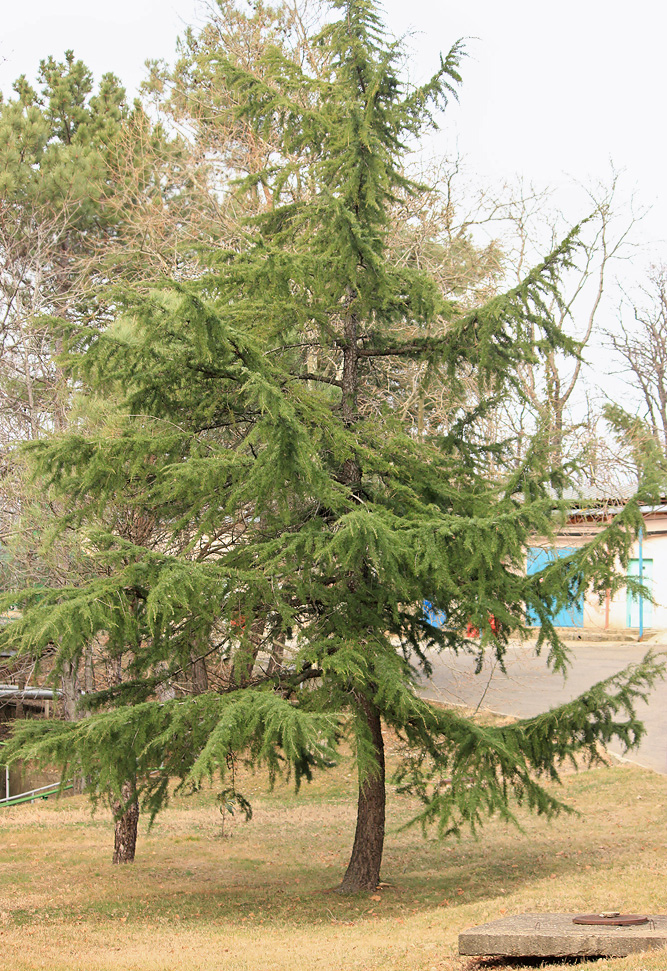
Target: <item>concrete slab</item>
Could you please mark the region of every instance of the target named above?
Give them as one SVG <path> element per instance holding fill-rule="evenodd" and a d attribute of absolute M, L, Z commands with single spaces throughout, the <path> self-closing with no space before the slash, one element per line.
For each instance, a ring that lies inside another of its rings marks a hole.
<path fill-rule="evenodd" d="M 538 914 L 511 916 L 463 931 L 459 936 L 459 954 L 467 956 L 520 957 L 585 957 L 598 956 L 621 957 L 637 952 L 667 948 L 667 915 L 649 916 L 649 923 L 637 926 L 596 926 L 577 925 L 573 923 L 574 914 Z"/>

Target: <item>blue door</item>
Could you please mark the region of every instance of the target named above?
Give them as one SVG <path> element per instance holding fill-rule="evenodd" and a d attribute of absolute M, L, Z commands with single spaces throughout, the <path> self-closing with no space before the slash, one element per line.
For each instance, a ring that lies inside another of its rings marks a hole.
<path fill-rule="evenodd" d="M 528 551 L 527 562 L 527 574 L 531 575 L 541 570 L 556 559 L 575 553 L 577 548 L 549 549 L 533 548 Z M 583 594 L 579 599 L 566 606 L 562 607 L 552 619 L 554 626 L 561 627 L 583 627 Z M 529 612 L 528 622 L 534 626 L 539 626 L 539 619 Z"/>
<path fill-rule="evenodd" d="M 437 629 L 441 629 L 445 627 L 446 621 L 446 616 L 444 612 L 433 606 L 431 602 L 426 599 L 423 603 L 423 615 L 425 620 L 432 626 Z"/>
<path fill-rule="evenodd" d="M 626 595 L 626 627 L 631 628 L 640 628 L 640 600 L 643 600 L 643 628 L 652 627 L 652 603 L 645 598 L 641 598 L 627 590 Z M 653 589 L 653 559 L 643 559 L 643 574 L 642 581 L 644 586 L 652 593 Z M 628 569 L 628 576 L 639 578 L 639 559 L 629 560 Z"/>

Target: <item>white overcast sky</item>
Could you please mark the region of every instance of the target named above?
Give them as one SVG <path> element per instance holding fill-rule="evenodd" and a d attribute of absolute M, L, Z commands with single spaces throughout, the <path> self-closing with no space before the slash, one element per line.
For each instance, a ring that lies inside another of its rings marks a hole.
<path fill-rule="evenodd" d="M 385 0 L 385 20 L 394 34 L 411 32 L 410 45 L 415 54 L 413 74 L 425 78 L 437 64 L 437 56 L 459 38 L 467 38 L 468 59 L 464 62 L 460 104 L 450 109 L 444 119 L 440 145 L 451 152 L 455 144 L 473 170 L 483 177 L 510 178 L 517 174 L 540 185 L 555 185 L 569 178 L 581 181 L 608 177 L 610 160 L 623 172 L 627 192 L 633 189 L 642 204 L 654 207 L 642 227 L 643 238 L 651 241 L 650 259 L 667 262 L 667 194 L 665 190 L 666 144 L 665 124 L 667 4 L 660 0 L 562 0 L 552 5 L 533 0 Z M 12 79 L 22 72 L 33 78 L 40 58 L 52 54 L 58 58 L 69 47 L 94 70 L 96 77 L 112 69 L 132 92 L 142 77 L 145 58 L 172 57 L 177 35 L 202 12 L 201 0 L 114 0 L 113 4 L 87 0 L 0 0 L 0 88 L 8 95 Z"/>

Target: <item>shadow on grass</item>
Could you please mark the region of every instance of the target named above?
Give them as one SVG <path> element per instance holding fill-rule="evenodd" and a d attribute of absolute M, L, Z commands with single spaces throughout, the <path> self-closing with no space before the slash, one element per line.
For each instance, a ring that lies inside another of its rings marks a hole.
<path fill-rule="evenodd" d="M 465 965 L 463 971 L 512 971 L 522 969 L 546 968 L 547 963 L 549 967 L 560 966 L 565 968 L 569 967 L 584 966 L 592 961 L 596 961 L 600 956 L 591 955 L 584 957 L 543 957 L 521 958 L 478 958 Z"/>
<path fill-rule="evenodd" d="M 588 900 L 594 877 L 638 871 L 637 880 L 646 881 L 639 868 L 665 858 L 664 849 L 638 845 L 637 834 L 654 830 L 660 840 L 662 807 L 667 800 L 667 780 L 623 769 L 618 773 L 589 773 L 567 783 L 566 799 L 571 797 L 589 818 L 570 817 L 549 823 L 524 817 L 526 833 L 493 820 L 481 833 L 478 842 L 466 835 L 460 842 L 423 840 L 418 829 L 388 834 L 383 873 L 386 884 L 376 893 L 343 897 L 331 892 L 342 878 L 352 844 L 354 806 L 341 807 L 337 801 L 260 807 L 252 824 L 239 824 L 232 838 L 219 839 L 213 800 L 191 803 L 196 811 L 168 811 L 150 834 L 141 836 L 135 865 L 111 867 L 109 823 L 85 828 L 86 846 L 82 846 L 82 832 L 63 825 L 50 835 L 53 861 L 38 849 L 44 838 L 37 822 L 28 832 L 21 827 L 21 843 L 7 845 L 7 861 L 13 852 L 25 854 L 28 835 L 34 860 L 26 872 L 35 887 L 25 884 L 35 906 L 13 906 L 10 921 L 20 924 L 53 920 L 126 921 L 139 924 L 180 926 L 195 923 L 253 925 L 349 925 L 386 919 L 408 922 L 414 913 L 437 914 L 459 924 L 523 909 L 596 911 L 605 902 Z M 390 823 L 396 827 L 406 820 L 410 807 L 395 800 Z M 455 912 L 462 906 L 467 907 L 465 918 Z M 50 887 L 48 901 L 39 886 Z"/>
<path fill-rule="evenodd" d="M 180 925 L 187 922 L 232 923 L 250 926 L 266 924 L 353 924 L 380 919 L 407 919 L 417 911 L 443 914 L 449 908 L 493 902 L 496 909 L 503 906 L 503 899 L 536 882 L 552 880 L 560 886 L 580 875 L 586 865 L 594 872 L 601 861 L 578 850 L 566 833 L 547 841 L 515 835 L 512 845 L 498 845 L 498 841 L 465 842 L 453 847 L 437 842 L 389 848 L 384 873 L 388 879 L 377 892 L 343 896 L 333 893 L 344 873 L 344 859 L 329 865 L 317 858 L 321 852 L 325 858 L 334 849 L 320 846 L 315 836 L 311 848 L 302 845 L 294 852 L 294 862 L 271 862 L 268 847 L 248 844 L 230 847 L 227 841 L 206 841 L 172 846 L 161 860 L 159 847 L 150 860 L 138 853 L 137 863 L 119 868 L 106 864 L 98 882 L 90 878 L 86 898 L 73 905 L 78 918 L 94 922 L 107 920 Z M 14 909 L 12 920 L 20 925 L 48 915 L 49 906 L 31 910 Z M 629 862 L 634 853 L 630 847 L 615 863 Z"/>

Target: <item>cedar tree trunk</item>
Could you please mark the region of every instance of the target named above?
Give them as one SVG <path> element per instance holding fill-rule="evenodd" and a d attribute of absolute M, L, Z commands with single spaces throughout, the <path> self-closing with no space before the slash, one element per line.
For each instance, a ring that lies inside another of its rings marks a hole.
<path fill-rule="evenodd" d="M 112 805 L 115 821 L 114 851 L 112 860 L 113 864 L 134 862 L 139 814 L 139 807 L 133 785 L 129 782 L 125 782 L 122 787 L 121 794 L 122 800 L 113 800 Z M 118 816 L 123 805 L 127 807 L 122 815 Z"/>
<path fill-rule="evenodd" d="M 385 830 L 385 769 L 384 748 L 379 711 L 374 704 L 362 695 L 354 695 L 360 710 L 359 714 L 365 718 L 373 743 L 376 765 L 363 775 L 358 763 L 359 779 L 359 788 L 356 831 L 351 857 L 344 877 L 337 890 L 341 893 L 375 890 L 379 882 Z M 357 418 L 358 368 L 358 321 L 356 312 L 347 312 L 344 322 L 345 350 L 343 364 L 341 413 L 346 423 L 351 425 Z M 360 489 L 362 477 L 362 471 L 356 457 L 347 460 L 342 467 L 341 481 L 354 493 Z M 357 293 L 350 288 L 348 292 L 348 308 L 354 301 Z"/>
<path fill-rule="evenodd" d="M 207 692 L 209 687 L 207 670 L 205 657 L 193 651 L 191 654 L 191 681 L 193 694 L 198 695 Z"/>
<path fill-rule="evenodd" d="M 77 710 L 77 703 L 79 695 L 78 682 L 78 664 L 71 661 L 67 661 L 63 664 L 62 677 L 62 699 L 65 716 L 68 721 L 77 721 L 79 717 Z"/>
<path fill-rule="evenodd" d="M 267 668 L 267 675 L 270 676 L 281 670 L 284 658 L 286 638 L 286 634 L 282 632 L 275 637 L 272 644 L 271 656 Z"/>
<path fill-rule="evenodd" d="M 384 747 L 379 713 L 377 708 L 364 697 L 359 696 L 357 700 L 369 727 L 375 748 L 376 768 L 362 778 L 360 774 L 356 832 L 351 856 L 346 873 L 337 891 L 343 893 L 375 890 L 379 882 L 385 830 L 385 770 Z"/>

